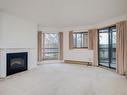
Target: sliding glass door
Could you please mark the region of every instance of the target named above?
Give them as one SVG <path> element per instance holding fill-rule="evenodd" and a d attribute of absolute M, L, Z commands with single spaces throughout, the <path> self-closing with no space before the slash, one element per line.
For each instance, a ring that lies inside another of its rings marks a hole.
<path fill-rule="evenodd" d="M 116 68 L 116 27 L 114 26 L 115 27 L 104 28 L 99 30 L 99 65 L 105 66 L 111 68 Z"/>

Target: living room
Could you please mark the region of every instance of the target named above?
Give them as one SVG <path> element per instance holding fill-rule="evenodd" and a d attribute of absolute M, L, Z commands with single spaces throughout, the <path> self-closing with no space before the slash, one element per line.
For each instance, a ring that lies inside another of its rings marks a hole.
<path fill-rule="evenodd" d="M 126 0 L 72 0 L 0 0 L 0 95 L 54 95 L 95 95 L 127 95 L 127 77 L 126 79 L 127 73 L 127 12 Z"/>

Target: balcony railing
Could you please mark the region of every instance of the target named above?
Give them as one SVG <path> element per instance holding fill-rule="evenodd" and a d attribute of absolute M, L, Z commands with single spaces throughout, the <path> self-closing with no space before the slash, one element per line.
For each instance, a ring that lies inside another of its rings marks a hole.
<path fill-rule="evenodd" d="M 42 49 L 43 53 L 42 51 L 43 56 L 43 60 L 57 60 L 59 55 L 59 49 L 57 48 L 45 48 L 43 49 L 42 47 Z"/>

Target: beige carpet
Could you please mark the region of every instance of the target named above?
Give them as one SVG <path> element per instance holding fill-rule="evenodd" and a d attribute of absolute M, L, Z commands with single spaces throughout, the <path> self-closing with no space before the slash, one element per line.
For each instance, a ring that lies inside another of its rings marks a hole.
<path fill-rule="evenodd" d="M 28 71 L 16 74 L 12 76 L 10 76 L 5 79 L 0 79 L 0 95 L 127 95 L 127 79 L 124 77 L 119 75 L 114 72 L 109 71 L 98 67 L 88 67 L 84 65 L 66 64 L 60 64 L 56 63 L 58 64 L 47 64 L 39 65 L 38 68 Z"/>

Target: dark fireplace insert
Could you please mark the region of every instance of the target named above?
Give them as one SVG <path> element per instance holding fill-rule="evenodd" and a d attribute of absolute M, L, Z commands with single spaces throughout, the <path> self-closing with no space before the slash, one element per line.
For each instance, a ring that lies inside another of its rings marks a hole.
<path fill-rule="evenodd" d="M 19 53 L 7 53 L 7 76 L 10 75 L 23 71 L 27 70 L 27 65 L 28 61 L 27 58 L 28 60 L 27 56 L 28 58 L 28 53 L 26 52 L 23 52 Z"/>

